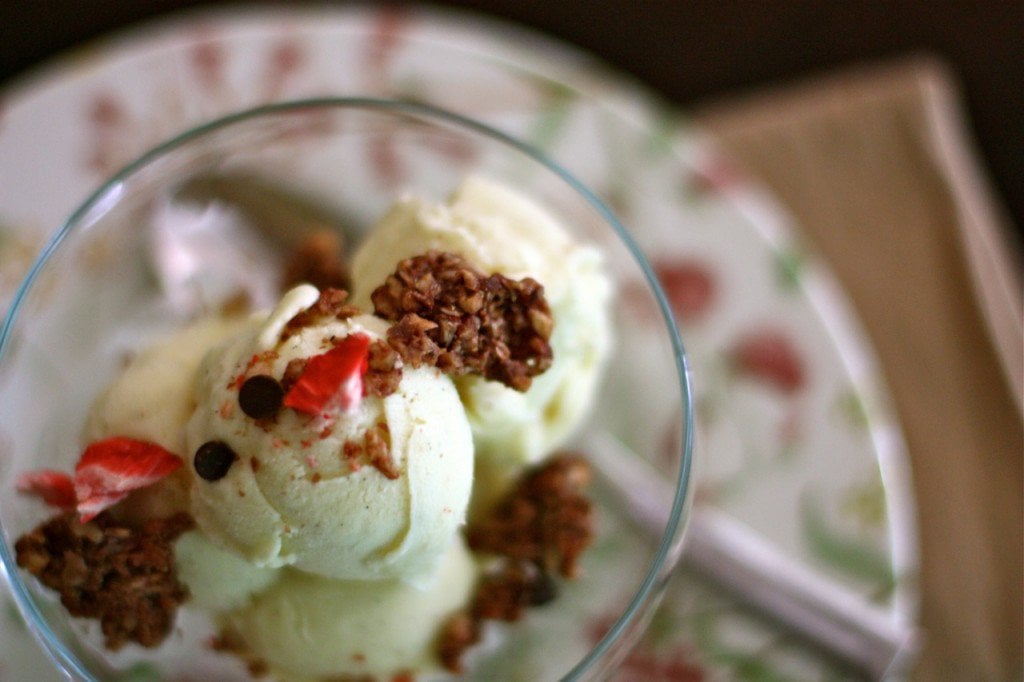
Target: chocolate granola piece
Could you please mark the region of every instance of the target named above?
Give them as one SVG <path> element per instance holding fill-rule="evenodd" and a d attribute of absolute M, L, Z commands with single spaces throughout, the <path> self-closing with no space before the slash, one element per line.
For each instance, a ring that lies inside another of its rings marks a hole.
<path fill-rule="evenodd" d="M 519 391 L 527 391 L 533 378 L 546 370 L 552 363 L 552 352 L 549 340 L 553 323 L 542 285 L 530 278 L 515 281 L 501 274 L 484 275 L 458 254 L 431 250 L 424 254 L 401 261 L 392 275 L 370 295 L 376 314 L 395 323 L 388 331 L 388 343 L 411 366 L 432 365 L 451 375 L 474 373 L 503 383 Z"/>
<path fill-rule="evenodd" d="M 556 569 L 562 576 L 572 578 L 578 575 L 577 559 L 593 538 L 593 516 L 591 504 L 584 491 L 590 480 L 590 468 L 585 459 L 577 453 L 559 453 L 533 469 L 525 472 L 514 487 L 482 521 L 471 524 L 466 530 L 467 544 L 474 551 L 497 555 L 498 559 L 479 580 L 469 606 L 449 619 L 441 630 L 437 651 L 442 664 L 451 672 L 462 672 L 464 653 L 480 640 L 484 620 L 513 622 L 522 618 L 526 609 L 550 603 L 557 596 L 558 586 L 552 575 Z"/>
<path fill-rule="evenodd" d="M 521 619 L 526 608 L 532 602 L 533 585 L 536 577 L 539 573 L 534 566 L 525 561 L 508 560 L 499 563 L 497 568 L 485 574 L 477 587 L 472 604 L 472 614 L 480 620 L 498 620 L 508 622 L 514 622 Z"/>
<path fill-rule="evenodd" d="M 546 571 L 557 572 L 566 577 L 575 577 L 578 573 L 577 560 L 594 537 L 592 504 L 584 492 L 591 476 L 589 465 L 582 456 L 572 453 L 563 453 L 553 457 L 524 475 L 516 485 L 483 520 L 468 525 L 466 531 L 467 543 L 472 550 L 491 553 L 517 560 L 531 561 Z"/>
<path fill-rule="evenodd" d="M 348 289 L 350 284 L 348 266 L 344 256 L 344 246 L 342 238 L 338 232 L 329 230 L 317 230 L 300 242 L 286 264 L 283 274 L 284 290 L 301 283 L 309 283 L 322 290 L 327 288 Z"/>
<path fill-rule="evenodd" d="M 347 303 L 348 295 L 347 290 L 336 288 L 326 288 L 321 290 L 318 299 L 310 306 L 294 315 L 285 325 L 280 336 L 280 341 L 285 341 L 303 328 L 315 324 L 324 319 L 333 318 L 344 320 L 361 313 L 359 308 Z"/>
<path fill-rule="evenodd" d="M 443 627 L 438 642 L 438 654 L 441 662 L 445 669 L 456 674 L 464 672 L 463 657 L 466 651 L 480 640 L 481 621 L 465 609 L 452 614 Z"/>
<path fill-rule="evenodd" d="M 394 393 L 397 389 L 401 379 L 401 371 L 398 353 L 383 340 L 375 340 L 370 345 L 368 353 L 368 367 L 363 379 L 367 394 L 379 397 L 385 397 Z"/>
<path fill-rule="evenodd" d="M 493 566 L 481 577 L 468 607 L 454 614 L 442 627 L 438 642 L 438 655 L 442 664 L 447 670 L 457 673 L 463 672 L 463 654 L 480 640 L 484 621 L 489 620 L 512 622 L 520 620 L 528 607 L 547 604 L 555 597 L 556 589 L 550 575 L 536 565 L 528 561 L 504 559 Z"/>
<path fill-rule="evenodd" d="M 18 565 L 33 574 L 46 586 L 60 593 L 62 603 L 72 616 L 99 619 L 107 648 L 115 651 L 131 640 L 145 647 L 157 647 L 171 631 L 178 606 L 187 598 L 187 588 L 178 581 L 174 565 L 173 542 L 182 533 L 194 526 L 193 518 L 183 513 L 168 518 L 150 520 L 139 529 L 117 523 L 107 511 L 88 523 L 81 524 L 74 513 L 58 515 L 18 539 L 15 545 Z"/>
<path fill-rule="evenodd" d="M 304 371 L 309 361 L 309 358 L 293 358 L 287 363 L 280 382 L 284 393 L 287 394 L 292 387 Z"/>
<path fill-rule="evenodd" d="M 371 465 L 378 469 L 386 478 L 393 480 L 398 479 L 401 473 L 392 457 L 390 447 L 390 433 L 387 423 L 382 422 L 366 430 L 364 437 L 364 451 Z"/>

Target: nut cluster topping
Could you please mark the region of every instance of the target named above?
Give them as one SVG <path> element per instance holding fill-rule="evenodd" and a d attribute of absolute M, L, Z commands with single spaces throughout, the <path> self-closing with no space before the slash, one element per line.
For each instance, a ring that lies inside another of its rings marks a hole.
<path fill-rule="evenodd" d="M 465 531 L 470 550 L 500 557 L 482 578 L 468 607 L 454 614 L 443 626 L 438 644 L 438 654 L 444 666 L 452 672 L 462 672 L 462 654 L 481 639 L 483 622 L 487 620 L 513 622 L 521 619 L 527 607 L 546 605 L 557 596 L 558 587 L 553 575 L 571 578 L 578 576 L 578 558 L 591 542 L 594 534 L 592 505 L 585 492 L 591 476 L 589 465 L 582 456 L 572 453 L 559 453 L 522 476 L 515 486 L 484 519 L 469 526 Z"/>
<path fill-rule="evenodd" d="M 578 559 L 593 538 L 593 519 L 592 504 L 584 491 L 591 479 L 590 466 L 583 456 L 575 453 L 561 453 L 525 473 L 515 486 L 484 519 L 469 525 L 465 531 L 470 549 L 534 563 L 544 571 L 572 578 L 578 575 Z"/>
<path fill-rule="evenodd" d="M 336 230 L 316 230 L 300 242 L 286 264 L 283 273 L 283 288 L 288 289 L 303 282 L 311 284 L 322 290 L 328 288 L 344 289 L 350 287 L 348 265 L 344 256 L 344 243 L 341 233 Z"/>
<path fill-rule="evenodd" d="M 81 524 L 72 512 L 59 515 L 19 538 L 15 546 L 18 565 L 30 572 L 46 586 L 59 592 L 62 604 L 72 616 L 99 619 L 107 648 L 117 650 L 130 640 L 146 647 L 155 647 L 163 641 L 173 626 L 177 607 L 187 598 L 187 588 L 177 580 L 172 544 L 176 538 L 194 525 L 191 517 L 182 513 L 166 519 L 151 519 L 141 528 L 132 528 L 115 522 L 105 511 L 91 521 Z"/>
<path fill-rule="evenodd" d="M 394 323 L 388 332 L 388 343 L 411 366 L 432 365 L 451 375 L 474 373 L 503 383 L 519 391 L 527 391 L 533 378 L 550 367 L 553 352 L 549 343 L 553 323 L 542 285 L 531 278 L 514 280 L 500 274 L 484 275 L 459 255 L 433 250 L 400 262 L 396 271 L 370 295 L 377 315 Z"/>
<path fill-rule="evenodd" d="M 322 320 L 333 317 L 342 320 L 355 316 L 361 312 L 359 308 L 347 302 L 349 295 L 346 290 L 335 288 L 325 288 L 320 291 L 318 299 L 310 306 L 299 312 L 286 323 L 281 333 L 281 341 L 286 340 L 303 328 L 313 325 Z"/>
<path fill-rule="evenodd" d="M 367 371 L 364 377 L 364 384 L 367 394 L 379 397 L 385 397 L 396 392 L 402 376 L 399 354 L 383 340 L 376 340 L 370 344 L 367 361 L 368 365 Z"/>

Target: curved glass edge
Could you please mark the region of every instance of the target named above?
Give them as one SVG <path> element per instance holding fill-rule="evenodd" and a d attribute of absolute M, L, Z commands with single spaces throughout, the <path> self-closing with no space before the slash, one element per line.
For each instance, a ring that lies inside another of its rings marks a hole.
<path fill-rule="evenodd" d="M 691 372 L 683 343 L 668 301 L 649 262 L 636 242 L 607 205 L 569 171 L 530 145 L 497 129 L 470 118 L 438 107 L 412 101 L 363 97 L 319 97 L 267 104 L 225 116 L 188 130 L 151 149 L 121 169 L 87 198 L 62 224 L 46 243 L 17 290 L 0 328 L 0 362 L 6 352 L 17 315 L 41 270 L 68 234 L 129 177 L 152 161 L 197 138 L 237 123 L 267 115 L 310 109 L 348 107 L 403 113 L 458 125 L 504 143 L 536 161 L 558 176 L 590 204 L 611 226 L 639 266 L 655 298 L 669 336 L 680 384 L 680 396 L 684 429 L 680 465 L 670 516 L 651 566 L 627 608 L 583 660 L 564 676 L 564 680 L 579 680 L 600 659 L 636 618 L 645 602 L 659 586 L 663 569 L 681 538 L 684 512 L 688 503 L 694 436 Z M 19 576 L 7 543 L 0 544 L 0 569 L 10 587 L 21 615 L 35 625 L 30 628 L 52 660 L 75 680 L 94 680 L 76 656 L 65 647 L 46 623 Z"/>

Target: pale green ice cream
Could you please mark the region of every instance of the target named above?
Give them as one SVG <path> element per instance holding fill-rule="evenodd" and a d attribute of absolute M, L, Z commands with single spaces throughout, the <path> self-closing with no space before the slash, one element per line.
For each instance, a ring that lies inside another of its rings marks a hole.
<path fill-rule="evenodd" d="M 183 534 L 175 543 L 175 561 L 178 578 L 189 587 L 190 599 L 194 605 L 209 611 L 216 612 L 240 607 L 247 603 L 250 597 L 266 588 L 278 579 L 283 569 L 257 566 L 247 561 L 237 554 L 214 544 L 199 531 L 193 530 Z"/>
<path fill-rule="evenodd" d="M 129 360 L 121 372 L 98 396 L 91 407 L 83 433 L 86 444 L 113 436 L 129 437 L 156 443 L 186 461 L 190 460 L 185 441 L 185 427 L 198 402 L 194 392 L 196 373 L 206 352 L 213 346 L 243 329 L 246 324 L 245 317 L 205 317 L 161 338 Z M 190 467 L 185 466 L 156 484 L 143 495 L 132 495 L 113 510 L 123 519 L 142 519 L 167 516 L 189 510 Z"/>
<path fill-rule="evenodd" d="M 471 177 L 458 186 L 445 203 L 432 203 L 414 196 L 398 200 L 371 230 L 352 259 L 353 301 L 371 311 L 370 294 L 393 272 L 400 261 L 432 249 L 457 253 L 486 274 L 498 272 L 510 278 L 532 277 L 543 284 L 554 322 L 552 335 L 553 365 L 536 379 L 524 394 L 496 382 L 469 375 L 455 379 L 472 427 L 477 454 L 478 477 L 504 479 L 524 464 L 537 461 L 562 444 L 589 410 L 612 337 L 609 303 L 612 289 L 600 252 L 592 246 L 579 244 L 549 212 L 515 190 L 482 178 Z"/>
<path fill-rule="evenodd" d="M 611 343 L 610 282 L 598 250 L 575 242 L 551 214 L 516 191 L 479 178 L 469 178 L 441 205 L 410 197 L 396 202 L 360 247 L 353 261 L 353 303 L 371 313 L 370 293 L 394 271 L 399 261 L 435 249 L 460 254 L 478 269 L 517 279 L 529 276 L 543 284 L 554 322 L 551 340 L 553 363 L 524 393 L 476 376 L 447 377 L 432 367 L 403 367 L 397 391 L 383 398 L 365 394 L 353 409 L 312 416 L 284 407 L 270 420 L 252 419 L 239 406 L 240 379 L 259 373 L 282 379 L 291 360 L 316 356 L 352 333 L 383 339 L 388 323 L 369 314 L 324 319 L 282 337 L 286 323 L 317 300 L 320 292 L 307 284 L 289 291 L 273 311 L 235 319 L 213 318 L 197 322 L 139 354 L 93 405 L 85 432 L 89 441 L 116 434 L 153 441 L 182 456 L 187 465 L 143 496 L 141 515 L 188 510 L 199 527 L 179 538 L 175 548 L 178 576 L 190 588 L 193 605 L 210 613 L 279 679 L 294 680 L 393 675 L 401 671 L 428 672 L 438 670 L 437 637 L 447 617 L 470 602 L 480 569 L 460 536 L 472 492 L 475 505 L 492 500 L 525 465 L 541 460 L 566 441 L 588 411 Z M 390 478 L 370 463 L 354 466 L 345 444 L 363 443 L 370 430 L 385 434 L 398 478 Z M 207 442 L 226 443 L 238 456 L 221 479 L 205 480 L 192 467 L 192 455 Z"/>
<path fill-rule="evenodd" d="M 440 627 L 451 614 L 462 607 L 470 598 L 478 572 L 476 564 L 460 539 L 454 539 L 431 583 L 420 589 L 398 580 L 389 580 L 370 583 L 329 579 L 289 569 L 283 569 L 281 579 L 245 606 L 229 613 L 225 618 L 228 632 L 242 639 L 280 680 L 317 680 L 334 678 L 342 671 L 354 679 L 369 675 L 384 680 L 401 671 L 426 672 L 439 669 L 436 647 Z"/>
<path fill-rule="evenodd" d="M 185 427 L 196 405 L 194 386 L 196 372 L 205 354 L 211 347 L 241 330 L 245 324 L 245 317 L 211 317 L 201 319 L 159 340 L 132 358 L 116 378 L 97 398 L 92 405 L 85 428 L 85 441 L 90 442 L 110 436 L 124 436 L 151 441 L 186 459 Z"/>
<path fill-rule="evenodd" d="M 200 529 L 213 541 L 260 567 L 292 566 L 324 577 L 363 580 L 398 579 L 417 584 L 430 580 L 441 557 L 464 520 L 473 477 L 473 447 L 468 423 L 452 381 L 433 368 L 404 369 L 396 392 L 384 398 L 366 395 L 352 412 L 336 411 L 324 419 L 282 408 L 271 425 L 255 420 L 238 409 L 237 377 L 253 371 L 281 378 L 290 360 L 321 354 L 333 341 L 358 332 L 377 340 L 385 333 L 386 323 L 369 315 L 327 320 L 305 327 L 282 342 L 279 337 L 287 321 L 317 300 L 319 290 L 305 284 L 290 291 L 269 316 L 255 318 L 246 330 L 211 351 L 200 366 L 196 390 L 201 399 L 185 431 L 189 453 L 211 440 L 226 443 L 239 457 L 223 478 L 213 481 L 194 478 L 191 510 Z M 399 476 L 392 480 L 371 464 L 354 468 L 343 455 L 347 444 L 365 442 L 367 431 L 383 425 Z"/>

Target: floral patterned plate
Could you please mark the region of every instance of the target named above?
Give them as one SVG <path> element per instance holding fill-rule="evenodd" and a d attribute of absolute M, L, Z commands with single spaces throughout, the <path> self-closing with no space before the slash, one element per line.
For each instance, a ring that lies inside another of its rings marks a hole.
<path fill-rule="evenodd" d="M 105 176 L 158 141 L 215 116 L 265 102 L 306 96 L 352 94 L 412 98 L 483 120 L 548 152 L 607 200 L 648 251 L 675 307 L 692 366 L 701 439 L 696 498 L 738 518 L 783 550 L 889 610 L 904 623 L 916 618 L 916 547 L 913 509 L 903 446 L 869 352 L 830 276 L 802 247 L 791 221 L 757 186 L 736 172 L 703 134 L 641 89 L 574 50 L 505 24 L 456 13 L 345 8 L 336 10 L 258 11 L 183 15 L 71 53 L 0 93 L 0 312 L 46 236 Z M 679 572 L 643 641 L 618 675 L 625 680 L 773 679 L 843 679 L 851 674 L 683 570 Z M 0 680 L 59 679 L 30 638 L 6 594 L 1 596 L 4 637 L 0 641 Z M 134 679 L 151 679 L 152 671 L 143 666 L 133 672 Z"/>

